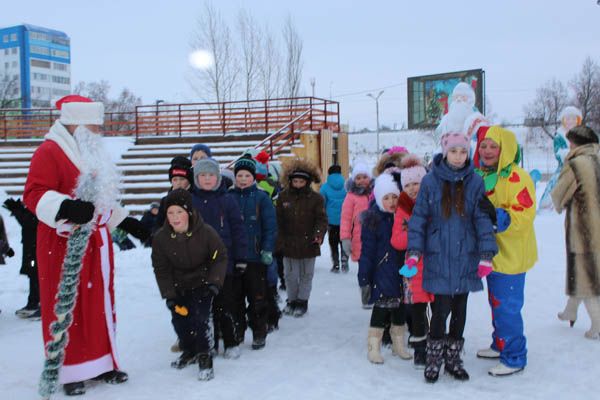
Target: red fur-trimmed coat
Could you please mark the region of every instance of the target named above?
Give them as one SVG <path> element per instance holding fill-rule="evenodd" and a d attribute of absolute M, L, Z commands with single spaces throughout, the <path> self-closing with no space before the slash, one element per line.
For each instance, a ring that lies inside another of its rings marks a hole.
<path fill-rule="evenodd" d="M 403 191 L 399 197 L 393 225 L 391 241 L 392 246 L 397 250 L 404 252 L 406 251 L 408 242 L 408 222 L 410 219 L 415 202 Z M 433 302 L 434 296 L 424 290 L 422 286 L 423 276 L 423 262 L 421 257 L 417 265 L 418 271 L 414 277 L 410 278 L 403 278 L 404 294 L 404 302 L 408 304 Z"/>

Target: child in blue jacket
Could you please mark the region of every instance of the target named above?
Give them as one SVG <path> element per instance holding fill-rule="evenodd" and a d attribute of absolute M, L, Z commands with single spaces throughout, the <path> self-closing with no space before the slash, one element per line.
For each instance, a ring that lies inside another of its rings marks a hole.
<path fill-rule="evenodd" d="M 253 335 L 252 349 L 258 350 L 265 346 L 267 333 L 268 305 L 267 278 L 267 269 L 273 262 L 273 253 L 276 235 L 277 225 L 274 205 L 266 192 L 258 189 L 255 182 L 256 170 L 255 161 L 250 157 L 242 157 L 234 164 L 234 187 L 229 192 L 236 200 L 240 208 L 248 241 L 246 257 L 247 266 L 241 277 L 241 292 L 237 293 L 240 315 L 244 318 L 246 309 L 245 299 L 247 298 L 249 305 L 249 320 Z"/>
<path fill-rule="evenodd" d="M 393 248 L 390 242 L 399 192 L 398 184 L 389 173 L 381 174 L 376 180 L 374 189 L 375 203 L 362 214 L 362 228 L 361 232 L 362 248 L 359 264 L 358 279 L 363 298 L 370 304 L 374 304 L 372 312 L 368 337 L 368 360 L 373 363 L 380 364 L 384 361 L 381 355 L 381 345 L 385 328 L 391 318 L 390 335 L 392 339 L 393 353 L 404 359 L 412 358 L 410 354 L 406 351 L 404 337 L 406 330 L 406 315 L 405 306 L 402 301 L 403 294 L 402 279 L 398 272 L 401 262 L 398 251 Z"/>
<path fill-rule="evenodd" d="M 408 278 L 416 275 L 418 261 L 423 256 L 423 289 L 436 296 L 432 306 L 432 316 L 426 350 L 426 367 L 424 373 L 426 381 L 432 383 L 438 380 L 441 363 L 445 363 L 445 370 L 457 380 L 468 380 L 470 375 L 465 371 L 460 354 L 464 345 L 463 335 L 466 319 L 467 300 L 469 292 L 483 290 L 481 275 L 492 266 L 491 262 L 498 249 L 495 241 L 492 222 L 489 217 L 478 205 L 485 194 L 483 179 L 474 172 L 474 167 L 468 157 L 470 139 L 462 133 L 446 133 L 441 139 L 443 153 L 434 157 L 431 170 L 423 179 L 412 216 L 409 222 L 407 260 L 400 273 Z M 446 335 L 446 320 L 452 313 L 449 331 Z"/>
<path fill-rule="evenodd" d="M 348 272 L 348 256 L 344 251 L 341 245 L 340 234 L 340 221 L 342 205 L 346 196 L 346 191 L 344 187 L 345 181 L 341 173 L 341 167 L 338 165 L 332 165 L 328 170 L 328 177 L 326 183 L 321 186 L 320 192 L 325 201 L 325 207 L 328 219 L 328 238 L 332 260 L 332 265 L 331 272 L 338 273 L 340 270 L 340 251 L 341 253 L 341 268 L 343 272 Z"/>
<path fill-rule="evenodd" d="M 247 265 L 247 237 L 239 206 L 232 195 L 228 194 L 220 173 L 220 165 L 213 159 L 207 158 L 197 160 L 194 167 L 194 190 L 192 194 L 193 206 L 201 216 L 203 220 L 217 232 L 227 248 L 228 256 L 227 274 L 222 289 L 216 297 L 213 306 L 215 332 L 220 334 L 224 344 L 224 358 L 239 358 L 239 345 L 243 340 L 242 331 L 240 327 L 243 322 L 239 313 L 235 295 L 236 275 L 242 273 Z"/>

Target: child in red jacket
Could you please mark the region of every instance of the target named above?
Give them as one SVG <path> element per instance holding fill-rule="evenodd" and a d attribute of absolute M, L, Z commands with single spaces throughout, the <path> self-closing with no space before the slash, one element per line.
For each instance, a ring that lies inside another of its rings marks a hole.
<path fill-rule="evenodd" d="M 408 241 L 408 224 L 420 187 L 421 181 L 427 172 L 418 157 L 414 155 L 408 155 L 401 162 L 401 177 L 402 191 L 398 199 L 398 204 L 396 209 L 391 241 L 392 246 L 401 252 L 401 259 L 404 259 Z M 421 369 L 425 367 L 426 355 L 426 343 L 428 327 L 428 321 L 426 313 L 428 304 L 433 301 L 433 295 L 425 291 L 422 287 L 422 259 L 418 265 L 418 272 L 414 277 L 410 278 L 403 277 L 404 295 L 404 303 L 410 305 L 408 309 L 410 313 L 412 321 L 410 341 L 414 350 L 414 362 L 415 368 Z"/>

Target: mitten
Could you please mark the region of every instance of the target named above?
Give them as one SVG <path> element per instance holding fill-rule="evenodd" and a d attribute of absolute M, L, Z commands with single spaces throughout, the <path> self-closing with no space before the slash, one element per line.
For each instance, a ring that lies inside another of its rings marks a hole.
<path fill-rule="evenodd" d="M 273 256 L 272 252 L 268 251 L 262 250 L 260 254 L 261 256 L 261 262 L 266 265 L 268 266 L 272 264 L 273 262 Z"/>
<path fill-rule="evenodd" d="M 180 302 L 176 299 L 167 299 L 166 301 L 166 305 L 169 310 L 179 315 L 184 316 L 184 317 L 188 315 L 189 311 L 188 311 L 187 307 L 177 304 Z"/>
<path fill-rule="evenodd" d="M 478 267 L 477 274 L 479 278 L 483 278 L 489 275 L 493 270 L 493 265 L 491 261 L 489 260 L 480 260 Z"/>
<path fill-rule="evenodd" d="M 371 295 L 371 287 L 370 285 L 360 286 L 361 294 L 361 301 L 363 305 L 367 305 L 369 302 Z"/>
<path fill-rule="evenodd" d="M 55 218 L 56 222 L 62 219 L 65 219 L 72 223 L 80 225 L 90 222 L 93 218 L 95 207 L 93 203 L 77 199 L 75 200 L 66 199 L 61 204 L 58 212 Z"/>
<path fill-rule="evenodd" d="M 410 256 L 405 262 L 405 263 L 401 268 L 398 273 L 404 277 L 411 278 L 417 274 L 418 270 L 417 265 L 418 261 L 418 257 L 414 256 Z"/>
<path fill-rule="evenodd" d="M 14 250 L 13 249 L 9 247 L 7 251 L 6 250 L 6 255 L 7 257 L 12 258 L 15 254 Z"/>
<path fill-rule="evenodd" d="M 21 200 L 19 199 L 15 200 L 12 198 L 7 198 L 3 204 L 3 207 L 8 210 L 12 212 L 16 210 L 21 207 Z"/>
<path fill-rule="evenodd" d="M 351 239 L 345 239 L 341 240 L 342 245 L 342 249 L 346 255 L 350 255 L 351 253 Z"/>
<path fill-rule="evenodd" d="M 497 233 L 501 233 L 507 230 L 509 227 L 511 223 L 511 219 L 510 215 L 507 211 L 502 208 L 497 208 L 496 211 L 497 225 L 496 223 L 497 229 Z"/>
<path fill-rule="evenodd" d="M 141 241 L 144 242 L 150 237 L 151 233 L 140 221 L 132 217 L 126 217 L 117 227 L 121 229 L 130 234 Z"/>

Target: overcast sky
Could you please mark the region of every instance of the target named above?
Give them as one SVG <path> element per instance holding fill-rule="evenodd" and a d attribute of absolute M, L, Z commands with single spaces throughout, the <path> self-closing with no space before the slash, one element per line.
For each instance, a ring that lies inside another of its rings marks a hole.
<path fill-rule="evenodd" d="M 365 93 L 386 87 L 380 102 L 381 124 L 406 123 L 406 77 L 479 68 L 486 71 L 486 90 L 493 111 L 505 120 L 522 121 L 522 106 L 533 98 L 536 87 L 553 76 L 566 81 L 577 71 L 588 54 L 600 62 L 600 8 L 595 0 L 505 0 L 501 1 L 459 0 L 450 1 L 412 0 L 367 1 L 327 0 L 278 1 L 274 0 L 237 1 L 221 0 L 213 3 L 223 16 L 233 22 L 240 8 L 245 8 L 274 31 L 279 31 L 286 16 L 292 15 L 304 42 L 304 93 L 310 94 L 310 77 L 316 78 L 316 95 L 322 97 L 332 96 L 341 102 L 342 120 L 352 127 L 375 126 L 375 104 Z M 187 84 L 189 41 L 202 7 L 203 0 L 159 0 L 53 1 L 28 0 L 3 2 L 0 14 L 0 27 L 28 23 L 64 31 L 70 36 L 72 49 L 72 82 L 107 79 L 115 91 L 127 86 L 148 104 L 160 99 L 177 102 L 198 100 Z"/>

